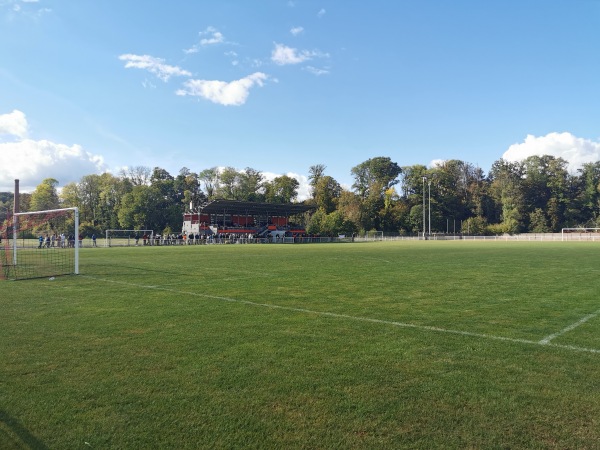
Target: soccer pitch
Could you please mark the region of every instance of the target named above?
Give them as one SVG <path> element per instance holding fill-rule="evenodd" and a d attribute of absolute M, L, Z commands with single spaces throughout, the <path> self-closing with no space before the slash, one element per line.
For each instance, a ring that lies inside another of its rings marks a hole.
<path fill-rule="evenodd" d="M 344 244 L 272 245 L 228 245 L 81 249 L 80 276 L 0 283 L 0 448 L 445 448 L 599 448 L 600 440 L 600 243 L 406 241 Z"/>

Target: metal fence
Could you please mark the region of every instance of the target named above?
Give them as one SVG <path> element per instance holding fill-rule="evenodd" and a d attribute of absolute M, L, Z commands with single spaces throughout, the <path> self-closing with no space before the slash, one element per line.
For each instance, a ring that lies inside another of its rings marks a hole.
<path fill-rule="evenodd" d="M 472 235 L 456 235 L 434 234 L 424 237 L 422 235 L 416 236 L 392 236 L 390 235 L 384 236 L 384 240 L 456 240 L 473 241 L 477 240 L 486 241 L 546 241 L 575 241 L 600 242 L 600 233 L 521 233 L 523 234 L 507 235 L 482 236 Z"/>

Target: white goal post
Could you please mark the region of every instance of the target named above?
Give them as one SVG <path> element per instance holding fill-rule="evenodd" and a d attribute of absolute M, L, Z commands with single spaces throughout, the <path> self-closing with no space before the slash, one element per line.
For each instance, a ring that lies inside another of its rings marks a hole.
<path fill-rule="evenodd" d="M 574 240 L 570 237 L 575 233 L 577 233 L 577 240 L 582 240 L 582 234 L 590 240 L 600 240 L 600 228 L 573 227 L 575 228 L 561 228 L 561 241 L 570 240 Z"/>
<path fill-rule="evenodd" d="M 140 229 L 136 230 L 130 229 L 131 230 L 121 229 L 108 229 L 105 233 L 105 247 L 130 246 L 144 245 L 144 236 L 146 236 L 146 245 L 153 245 L 154 241 L 154 230 L 146 230 Z"/>

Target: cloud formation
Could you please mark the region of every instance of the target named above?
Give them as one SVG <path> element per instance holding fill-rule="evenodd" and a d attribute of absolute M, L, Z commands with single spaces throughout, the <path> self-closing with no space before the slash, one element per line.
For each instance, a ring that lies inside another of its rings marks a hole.
<path fill-rule="evenodd" d="M 331 72 L 327 69 L 323 68 L 317 68 L 313 66 L 307 66 L 303 69 L 308 72 L 318 76 L 322 75 L 326 75 L 330 73 Z"/>
<path fill-rule="evenodd" d="M 146 70 L 155 75 L 164 82 L 168 81 L 173 76 L 191 76 L 191 72 L 180 68 L 181 67 L 169 65 L 164 63 L 164 59 L 154 57 L 147 55 L 124 54 L 119 56 L 119 60 L 126 61 L 125 68 L 134 68 Z"/>
<path fill-rule="evenodd" d="M 241 79 L 227 82 L 216 80 L 200 80 L 192 79 L 183 83 L 184 88 L 175 92 L 180 96 L 194 96 L 204 98 L 218 104 L 229 106 L 231 105 L 236 106 L 243 105 L 246 101 L 250 90 L 254 85 L 263 86 L 268 77 L 267 75 L 261 72 L 256 72 Z"/>
<path fill-rule="evenodd" d="M 203 31 L 198 33 L 201 38 L 199 42 L 188 49 L 184 49 L 184 53 L 188 54 L 197 53 L 200 49 L 202 47 L 224 43 L 225 41 L 224 35 L 214 27 L 210 26 Z"/>
<path fill-rule="evenodd" d="M 24 113 L 18 110 L 13 110 L 11 113 L 0 115 L 0 135 L 10 135 L 15 136 L 19 138 L 23 138 L 27 136 L 28 126 L 27 121 Z"/>
<path fill-rule="evenodd" d="M 583 163 L 595 162 L 600 160 L 600 142 L 577 137 L 568 132 L 554 132 L 543 136 L 537 137 L 532 135 L 528 135 L 523 142 L 511 145 L 502 157 L 509 161 L 522 161 L 528 157 L 536 155 L 539 156 L 548 155 L 561 158 L 567 161 L 569 165 L 569 170 L 573 172 L 582 167 Z"/>
<path fill-rule="evenodd" d="M 304 29 L 303 27 L 299 26 L 298 27 L 294 27 L 290 29 L 290 33 L 295 36 L 299 35 L 299 34 L 303 33 Z"/>
<path fill-rule="evenodd" d="M 28 127 L 25 114 L 20 111 L 16 110 L 8 114 L 0 115 L 0 134 L 7 135 L 12 139 L 7 142 L 0 142 L 0 152 L 3 156 L 3 162 L 0 166 L 0 191 L 12 191 L 14 187 L 14 180 L 19 179 L 21 188 L 24 192 L 31 191 L 45 178 L 56 178 L 61 185 L 80 180 L 81 176 L 102 172 L 104 168 L 104 163 L 101 156 L 91 154 L 78 145 L 70 146 L 56 143 L 46 140 L 34 140 L 25 138 Z"/>
<path fill-rule="evenodd" d="M 327 57 L 328 55 L 318 51 L 299 50 L 295 48 L 289 47 L 283 44 L 275 43 L 275 47 L 272 52 L 271 59 L 276 65 L 289 65 L 298 64 L 312 59 L 316 57 Z"/>

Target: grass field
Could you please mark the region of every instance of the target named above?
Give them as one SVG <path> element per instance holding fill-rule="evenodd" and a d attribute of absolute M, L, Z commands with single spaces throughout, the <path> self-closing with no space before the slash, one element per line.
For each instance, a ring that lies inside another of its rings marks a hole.
<path fill-rule="evenodd" d="M 282 245 L 232 245 L 81 249 L 81 275 L 28 281 L 0 282 L 0 448 L 82 449 L 201 448 L 487 448 L 600 448 L 600 243 L 422 242 L 344 244 Z"/>

